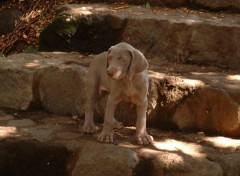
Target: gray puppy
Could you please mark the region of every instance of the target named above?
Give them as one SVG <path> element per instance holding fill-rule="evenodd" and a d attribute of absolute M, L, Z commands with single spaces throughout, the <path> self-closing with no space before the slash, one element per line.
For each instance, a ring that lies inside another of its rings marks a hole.
<path fill-rule="evenodd" d="M 87 102 L 85 112 L 85 122 L 83 127 L 84 133 L 93 133 L 97 132 L 98 128 L 94 123 L 93 117 L 94 115 L 94 103 L 98 94 L 100 89 L 108 90 L 109 94 L 107 100 L 107 102 L 104 120 L 103 129 L 98 138 L 98 142 L 109 143 L 113 142 L 113 126 L 121 126 L 121 123 L 115 120 L 114 116 L 115 110 L 119 102 L 123 101 L 132 103 L 136 104 L 137 110 L 136 135 L 139 144 L 149 144 L 153 142 L 153 137 L 148 134 L 146 130 L 146 113 L 148 101 L 147 97 L 148 89 L 148 78 L 147 71 L 148 63 L 146 59 L 142 53 L 138 50 L 133 47 L 129 44 L 125 43 L 120 43 L 116 45 L 111 47 L 108 52 L 104 52 L 98 55 L 94 58 L 90 64 L 89 68 L 88 77 L 88 83 Z"/>

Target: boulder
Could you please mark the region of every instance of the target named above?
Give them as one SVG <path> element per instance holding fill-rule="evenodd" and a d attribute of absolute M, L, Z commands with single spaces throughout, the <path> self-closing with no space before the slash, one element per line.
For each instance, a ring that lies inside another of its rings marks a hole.
<path fill-rule="evenodd" d="M 72 176 L 87 175 L 95 176 L 104 175 L 113 175 L 117 176 L 128 175 L 132 175 L 134 169 L 138 162 L 138 158 L 136 152 L 132 149 L 119 146 L 104 144 L 97 143 L 93 142 L 87 142 L 83 148 L 81 149 L 79 154 L 75 165 L 72 172 Z"/>
<path fill-rule="evenodd" d="M 33 82 L 34 72 L 23 67 L 23 65 L 24 61 L 19 58 L 21 56 L 17 55 L 14 61 L 10 58 L 4 59 L 0 59 L 0 107 L 3 107 L 16 109 L 25 110 L 28 108 L 33 97 L 32 92 L 32 88 Z"/>
<path fill-rule="evenodd" d="M 67 6 L 62 7 L 57 10 L 57 15 L 54 21 L 46 28 L 42 32 L 39 39 L 40 46 L 39 49 L 41 51 L 76 51 L 80 52 L 84 54 L 97 54 L 104 51 L 108 50 L 109 46 L 113 45 L 117 43 L 121 40 L 121 35 L 123 26 L 123 22 L 117 26 L 112 27 L 110 21 L 115 19 L 106 18 L 101 15 L 101 11 L 94 13 L 85 10 L 92 7 L 87 7 L 75 5 L 71 5 L 74 9 Z M 104 10 L 108 7 L 103 7 Z"/>
<path fill-rule="evenodd" d="M 205 158 L 204 154 L 199 153 L 198 151 L 201 147 L 195 144 L 190 144 L 182 142 L 177 142 L 173 140 L 171 145 L 165 148 L 165 151 L 161 151 L 149 149 L 143 149 L 139 151 L 139 155 L 146 160 L 152 164 L 152 175 L 155 176 L 162 175 L 166 175 L 193 176 L 201 176 L 210 175 L 223 176 L 223 171 L 220 165 L 216 162 L 209 160 Z M 175 145 L 181 148 L 174 148 Z M 181 146 L 180 144 L 185 144 L 185 146 Z M 164 146 L 164 141 L 161 145 Z"/>
<path fill-rule="evenodd" d="M 211 13 L 196 14 L 195 12 L 186 13 L 180 10 L 166 11 L 166 12 L 159 10 L 156 15 L 142 9 L 141 13 L 145 15 L 137 16 L 132 15 L 128 20 L 128 22 L 123 34 L 123 41 L 125 41 L 140 49 L 149 59 L 156 60 L 166 60 L 186 64 L 190 64 L 213 65 L 226 68 L 235 68 L 239 69 L 239 62 L 240 58 L 239 51 L 239 44 L 236 39 L 240 37 L 239 16 L 237 19 L 235 15 L 227 15 L 223 17 L 216 15 L 216 19 Z"/>
<path fill-rule="evenodd" d="M 148 59 L 155 60 L 164 60 L 187 64 L 214 65 L 218 67 L 240 69 L 240 64 L 239 45 L 240 35 L 239 14 L 215 14 L 206 12 L 200 13 L 193 11 L 187 11 L 183 9 L 162 9 L 158 8 L 153 10 L 138 6 L 129 6 L 126 8 L 119 9 L 113 5 L 99 4 L 64 5 L 58 9 L 56 20 L 51 24 L 41 33 L 40 40 L 40 49 L 43 51 L 76 51 L 84 53 L 99 53 L 106 50 L 111 46 L 121 41 L 126 41 L 142 51 Z"/>
<path fill-rule="evenodd" d="M 240 172 L 240 153 L 234 152 L 236 153 L 229 153 L 222 156 L 220 156 L 212 154 L 209 155 L 209 159 L 215 161 L 219 163 L 219 164 L 223 169 L 225 175 L 228 176 L 238 176 Z"/>
<path fill-rule="evenodd" d="M 67 115 L 73 114 L 78 115 L 83 115 L 85 106 L 86 96 L 87 86 L 86 88 L 87 78 L 87 69 L 83 67 L 79 66 L 58 66 L 54 67 L 51 67 L 46 70 L 43 75 L 39 83 L 40 101 L 45 110 L 53 113 Z"/>
<path fill-rule="evenodd" d="M 189 129 L 187 130 L 193 129 L 197 129 L 201 131 L 207 131 L 211 133 L 220 134 L 220 135 L 225 134 L 239 136 L 240 134 L 240 113 L 239 104 L 230 97 L 225 90 L 213 88 L 205 88 L 188 98 L 186 100 L 184 103 L 178 106 L 173 117 L 173 120 L 177 125 L 179 129 Z"/>

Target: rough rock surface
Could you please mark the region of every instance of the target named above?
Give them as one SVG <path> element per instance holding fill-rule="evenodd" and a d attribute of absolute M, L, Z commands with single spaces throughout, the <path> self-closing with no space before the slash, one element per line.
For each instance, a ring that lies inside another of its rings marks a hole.
<path fill-rule="evenodd" d="M 83 120 L 76 121 L 76 118 L 56 115 L 35 111 L 30 112 L 22 111 L 17 111 L 1 110 L 0 119 L 0 172 L 8 175 L 15 176 L 20 175 L 29 176 L 33 175 L 46 176 L 56 175 L 63 176 L 69 175 L 76 176 L 81 175 L 92 176 L 96 176 L 109 174 L 114 175 L 134 175 L 138 176 L 147 175 L 154 176 L 160 175 L 201 176 L 226 176 L 239 176 L 240 172 L 240 140 L 217 136 L 207 136 L 203 132 L 191 133 L 162 131 L 150 128 L 148 128 L 148 132 L 155 138 L 153 145 L 145 146 L 138 146 L 135 137 L 135 128 L 131 127 L 126 127 L 120 130 L 115 130 L 114 135 L 114 144 L 103 144 L 96 142 L 96 138 L 99 133 L 91 135 L 80 132 L 78 126 L 83 126 Z M 10 120 L 19 120 L 23 118 L 36 122 L 32 126 L 25 125 L 21 126 L 7 125 Z"/>
<path fill-rule="evenodd" d="M 150 150 L 146 149 L 142 149 L 140 153 L 143 156 L 147 156 L 148 160 L 152 160 L 153 166 L 153 174 L 154 176 L 163 175 L 180 175 L 178 176 L 191 175 L 193 176 L 198 175 L 198 176 L 211 175 L 221 176 L 223 175 L 223 171 L 220 165 L 205 158 L 204 154 L 200 154 L 199 156 L 194 158 L 194 157 L 190 155 L 183 152 L 179 152 L 173 153 L 175 152 L 170 153 L 166 152 Z M 199 147 L 197 146 L 193 146 L 197 148 Z"/>
<path fill-rule="evenodd" d="M 85 144 L 85 145 L 80 151 L 80 156 L 76 164 L 72 173 L 72 176 L 87 175 L 113 175 L 117 176 L 126 175 L 132 175 L 133 170 L 136 166 L 138 162 L 138 160 L 137 153 L 129 148 L 125 147 L 111 145 L 105 144 L 101 144 L 94 142 L 89 142 Z"/>
<path fill-rule="evenodd" d="M 3 107 L 18 109 L 26 110 L 28 108 L 33 96 L 32 91 L 33 80 L 34 74 L 31 70 L 29 70 L 24 67 L 24 63 L 25 59 L 23 60 L 20 56 L 20 58 L 15 59 L 13 64 L 11 59 L 7 60 L 3 59 L 0 59 L 0 106 Z"/>
<path fill-rule="evenodd" d="M 215 0 L 211 1 L 205 0 L 190 0 L 191 3 L 191 1 L 195 4 L 200 7 L 209 8 L 207 9 L 216 10 L 224 10 L 229 9 L 227 10 L 234 9 L 238 9 L 239 11 L 240 7 L 240 1 L 238 0 L 231 0 L 227 1 L 223 0 Z"/>
<path fill-rule="evenodd" d="M 228 10 L 228 11 L 235 10 L 239 10 L 240 8 L 240 1 L 238 0 L 210 0 L 212 1 L 206 0 L 124 0 L 124 1 L 124 3 L 125 2 L 133 4 L 146 5 L 144 4 L 149 3 L 153 6 L 155 5 L 163 7 L 164 6 L 176 8 L 177 7 L 181 7 L 196 8 L 200 9 L 202 8 L 214 11 L 219 10 L 223 10 L 221 11 Z M 114 3 L 117 2 L 123 2 L 122 0 L 86 0 L 83 2 L 92 2 L 90 3 L 97 2 L 97 3 L 104 2 Z"/>
<path fill-rule="evenodd" d="M 86 95 L 87 87 L 86 88 L 87 76 L 87 69 L 82 67 L 76 66 L 66 67 L 68 68 L 55 67 L 51 67 L 51 69 L 46 70 L 41 79 L 39 84 L 40 100 L 44 108 L 45 109 L 51 112 L 59 114 L 71 114 L 82 115 L 84 111 Z"/>
<path fill-rule="evenodd" d="M 112 45 L 121 41 L 125 41 L 140 49 L 148 58 L 156 61 L 163 60 L 169 60 L 182 63 L 191 63 L 207 65 L 214 65 L 227 68 L 240 68 L 240 45 L 238 41 L 240 40 L 240 14 L 219 14 L 204 12 L 193 11 L 184 9 L 167 9 L 159 8 L 149 9 L 139 6 L 130 6 L 127 8 L 119 9 L 113 5 L 95 4 L 83 4 L 79 5 L 73 4 L 61 7 L 58 11 L 58 18 L 43 31 L 40 37 L 40 49 L 47 51 L 78 51 L 84 53 L 96 53 L 104 51 Z M 80 38 L 89 35 L 95 37 L 84 38 Z M 91 26 L 95 26 L 93 32 Z M 72 30 L 65 31 L 66 28 Z M 99 46 L 99 40 L 102 43 Z M 58 31 L 62 32 L 61 36 Z"/>
<path fill-rule="evenodd" d="M 193 96 L 189 98 L 181 105 L 177 108 L 175 113 L 173 119 L 176 123 L 180 129 L 197 129 L 211 132 L 213 128 L 218 131 L 220 135 L 228 133 L 230 136 L 232 132 L 237 136 L 240 135 L 239 131 L 240 125 L 240 121 L 235 117 L 239 117 L 239 104 L 232 99 L 227 93 L 226 91 L 221 89 L 205 88 L 200 91 Z"/>
<path fill-rule="evenodd" d="M 147 114 L 148 120 L 148 126 L 164 129 L 197 130 L 205 131 L 207 133 L 238 137 L 240 136 L 239 106 L 240 102 L 240 83 L 238 71 L 226 71 L 222 69 L 211 67 L 186 66 L 186 65 L 166 63 L 162 62 L 160 67 L 157 65 L 150 65 L 149 76 L 150 81 L 149 85 L 148 106 Z M 10 56 L 4 60 L 1 60 L 0 69 L 3 73 L 0 77 L 2 77 L 0 87 L 4 85 L 4 91 L 0 91 L 0 97 L 1 107 L 20 109 L 33 107 L 41 107 L 45 110 L 52 113 L 64 115 L 77 115 L 83 117 L 86 98 L 86 94 L 87 68 L 76 65 L 67 65 L 62 63 L 68 59 L 81 59 L 82 55 L 71 53 L 39 53 L 37 54 L 19 54 Z M 115 113 L 115 117 L 126 125 L 135 125 L 136 119 L 136 111 L 134 105 L 127 103 L 120 103 Z M 107 97 L 107 93 L 103 92 L 96 104 L 96 112 L 97 122 L 102 122 Z M 10 71 L 6 68 L 11 68 L 13 73 L 16 70 L 23 70 L 28 73 L 31 73 L 31 79 L 27 85 L 24 81 L 25 76 L 18 73 L 19 86 L 15 76 L 7 77 L 3 76 Z M 86 62 L 92 60 L 86 58 L 81 61 Z M 5 99 L 6 95 L 11 96 Z M 8 82 L 13 84 L 4 84 Z M 18 102 L 18 106 L 14 105 Z"/>

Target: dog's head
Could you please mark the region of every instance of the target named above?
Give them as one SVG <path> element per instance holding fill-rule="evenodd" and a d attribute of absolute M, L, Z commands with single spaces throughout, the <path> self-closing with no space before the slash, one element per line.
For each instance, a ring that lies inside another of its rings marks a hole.
<path fill-rule="evenodd" d="M 136 73 L 139 73 L 147 69 L 148 63 L 146 59 L 142 53 L 141 52 L 130 45 L 126 43 L 120 43 L 116 45 L 111 47 L 108 51 L 107 58 L 107 66 L 106 71 L 108 76 L 113 79 L 118 80 L 123 78 L 126 77 L 130 80 L 133 78 Z"/>

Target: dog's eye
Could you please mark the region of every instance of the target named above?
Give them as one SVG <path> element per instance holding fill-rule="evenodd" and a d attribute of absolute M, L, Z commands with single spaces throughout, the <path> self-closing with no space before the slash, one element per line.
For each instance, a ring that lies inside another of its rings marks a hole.
<path fill-rule="evenodd" d="M 124 57 L 119 57 L 118 60 L 122 62 L 126 62 L 127 59 Z"/>

